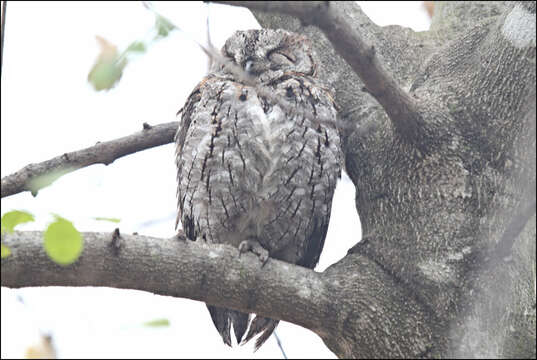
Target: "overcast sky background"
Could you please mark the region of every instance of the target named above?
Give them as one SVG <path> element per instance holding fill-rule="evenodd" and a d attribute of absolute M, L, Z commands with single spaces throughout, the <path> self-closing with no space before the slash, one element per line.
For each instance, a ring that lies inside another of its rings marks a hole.
<path fill-rule="evenodd" d="M 154 3 L 155 8 L 183 29 L 158 42 L 145 54 L 128 65 L 118 86 L 108 92 L 95 92 L 85 79 L 99 51 L 95 35 L 102 36 L 122 50 L 133 41 L 143 38 L 153 26 L 154 16 L 138 2 L 75 3 L 65 2 L 8 2 L 1 89 L 1 177 L 6 176 L 28 164 L 43 161 L 61 154 L 141 131 L 142 123 L 157 124 L 176 120 L 175 115 L 192 89 L 206 73 L 207 59 L 195 42 L 205 43 L 206 17 L 210 14 L 212 42 L 219 48 L 235 30 L 259 28 L 258 23 L 247 9 L 198 3 Z M 58 357 L 159 357 L 282 358 L 273 336 L 253 355 L 253 343 L 240 347 L 229 348 L 222 343 L 203 302 L 153 295 L 149 293 L 105 288 L 51 288 L 9 289 L 2 287 L 1 318 L 1 358 L 22 357 L 29 346 L 38 341 L 41 332 L 52 335 Z M 95 217 L 121 218 L 119 226 L 122 232 L 167 237 L 174 235 L 176 180 L 173 145 L 169 144 L 119 159 L 109 166 L 95 165 L 64 176 L 51 186 L 40 191 L 35 199 L 28 192 L 1 199 L 2 214 L 11 210 L 27 210 L 36 216 L 36 222 L 17 227 L 21 230 L 43 230 L 56 213 L 71 220 L 79 231 L 112 231 L 116 224 L 91 220 Z M 328 234 L 317 272 L 340 260 L 362 235 L 354 205 L 354 187 L 345 174 L 336 189 Z M 430 21 L 419 1 L 413 2 L 359 2 L 365 12 L 379 25 L 399 24 L 419 31 L 428 30 Z M 289 358 L 336 358 L 317 335 L 296 325 L 281 322 L 276 331 Z M 159 328 L 145 327 L 144 322 L 161 318 L 169 319 L 171 326 Z M 20 294 L 25 304 L 16 299 Z"/>

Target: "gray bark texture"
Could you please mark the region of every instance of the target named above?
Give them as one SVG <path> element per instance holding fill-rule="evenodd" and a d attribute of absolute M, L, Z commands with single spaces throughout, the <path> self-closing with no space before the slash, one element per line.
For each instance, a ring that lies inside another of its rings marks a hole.
<path fill-rule="evenodd" d="M 399 312 L 390 312 L 374 318 L 383 331 L 374 334 L 362 324 L 372 319 L 360 312 L 335 310 L 333 322 L 339 332 L 321 335 L 328 347 L 341 357 L 416 356 L 437 357 L 535 357 L 535 53 L 535 3 L 467 2 L 436 3 L 430 31 L 418 32 L 398 26 L 379 27 L 370 21 L 355 3 L 337 2 L 328 5 L 347 17 L 364 40 L 374 46 L 379 60 L 415 101 L 418 116 L 416 134 L 412 141 L 371 95 L 351 68 L 334 50 L 337 45 L 315 26 L 306 26 L 307 20 L 267 12 L 253 11 L 262 27 L 281 28 L 305 34 L 315 40 L 314 44 L 323 61 L 320 71 L 325 81 L 336 89 L 336 100 L 340 108 L 340 128 L 347 172 L 356 186 L 356 206 L 362 223 L 363 240 L 352 249 L 344 260 L 325 271 L 335 279 L 344 279 L 348 286 L 372 287 L 374 284 L 353 284 L 353 275 L 363 272 L 364 261 L 372 262 L 388 275 L 408 296 L 400 304 L 412 299 L 418 306 L 425 324 L 405 332 Z M 519 218 L 526 219 L 514 235 L 515 239 L 504 236 L 509 224 Z M 351 289 L 346 307 L 354 310 L 363 299 L 353 298 Z"/>
<path fill-rule="evenodd" d="M 535 207 L 536 135 L 535 2 L 437 2 L 430 31 L 418 32 L 398 26 L 379 27 L 369 20 L 356 3 L 238 2 L 251 9 L 263 27 L 290 30 L 310 37 L 320 58 L 319 76 L 335 90 L 339 114 L 338 123 L 347 172 L 356 186 L 356 207 L 362 223 L 363 237 L 344 258 L 321 273 L 272 259 L 262 269 L 252 253 L 238 259 L 238 250 L 229 246 L 186 241 L 122 235 L 119 244 L 110 234 L 84 233 L 85 247 L 80 259 L 71 267 L 60 267 L 45 257 L 39 232 L 16 232 L 2 238 L 13 254 L 1 262 L 2 286 L 106 286 L 142 290 L 203 301 L 209 304 L 292 322 L 314 331 L 339 358 L 375 358 L 485 357 L 536 358 L 535 310 L 536 242 Z"/>

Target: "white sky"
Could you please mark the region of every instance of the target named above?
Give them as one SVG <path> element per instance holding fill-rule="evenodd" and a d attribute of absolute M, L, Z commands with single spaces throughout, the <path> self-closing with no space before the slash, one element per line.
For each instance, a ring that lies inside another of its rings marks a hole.
<path fill-rule="evenodd" d="M 201 3 L 155 3 L 155 8 L 183 29 L 156 44 L 145 54 L 128 65 L 118 86 L 109 92 L 95 92 L 85 79 L 99 51 L 94 35 L 100 35 L 123 49 L 131 42 L 143 37 L 153 24 L 155 17 L 138 2 L 75 3 L 65 2 L 8 2 L 1 89 L 1 177 L 5 176 L 32 162 L 37 162 L 141 130 L 143 122 L 154 124 L 172 121 L 192 89 L 206 72 L 206 58 L 193 40 L 205 42 L 205 23 L 208 6 Z M 203 303 L 189 300 L 153 295 L 149 293 L 105 288 L 52 288 L 8 289 L 2 286 L 1 319 L 1 357 L 22 357 L 27 347 L 37 341 L 40 332 L 51 333 L 59 357 L 155 357 L 282 358 L 273 336 L 257 353 L 252 353 L 253 344 L 231 348 L 223 344 Z M 31 211 L 37 221 L 17 228 L 21 230 L 43 230 L 55 213 L 71 220 L 80 231 L 112 231 L 116 224 L 91 220 L 96 216 L 121 218 L 120 231 L 164 237 L 173 235 L 176 203 L 174 149 L 170 144 L 119 159 L 109 166 L 95 165 L 65 176 L 33 198 L 28 192 L 1 199 L 2 213 L 16 209 Z M 336 189 L 328 235 L 317 271 L 321 271 L 341 258 L 360 238 L 360 228 L 354 205 L 354 187 L 345 174 Z M 428 28 L 429 20 L 419 2 L 359 2 L 366 13 L 379 25 L 398 24 L 422 31 Z M 293 324 L 282 322 L 276 329 L 289 358 L 335 358 L 316 334 Z M 219 48 L 234 31 L 260 27 L 248 10 L 211 4 L 210 15 L 212 41 Z M 141 323 L 158 318 L 168 318 L 172 326 L 161 328 L 144 327 Z M 16 300 L 17 294 L 23 297 L 25 306 Z"/>

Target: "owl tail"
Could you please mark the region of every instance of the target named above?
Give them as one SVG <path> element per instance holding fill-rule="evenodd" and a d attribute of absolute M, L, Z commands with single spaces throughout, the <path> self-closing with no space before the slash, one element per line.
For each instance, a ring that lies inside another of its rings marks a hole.
<path fill-rule="evenodd" d="M 226 345 L 231 346 L 231 339 L 230 328 L 232 323 L 237 343 L 242 344 L 247 342 L 257 335 L 261 334 L 255 344 L 255 351 L 257 351 L 261 346 L 271 335 L 279 322 L 279 321 L 268 318 L 256 316 L 252 321 L 248 332 L 245 338 L 242 339 L 248 327 L 249 318 L 249 314 L 220 307 L 206 305 L 209 311 L 214 324 Z"/>
<path fill-rule="evenodd" d="M 248 332 L 245 338 L 243 339 L 242 344 L 246 343 L 253 337 L 261 333 L 255 344 L 255 351 L 257 351 L 270 336 L 272 334 L 279 322 L 279 320 L 274 320 L 269 318 L 261 317 L 256 315 L 256 316 L 252 321 Z"/>
<path fill-rule="evenodd" d="M 233 327 L 237 343 L 240 343 L 243 336 L 248 326 L 249 314 L 220 307 L 206 305 L 209 311 L 214 324 L 221 336 L 225 344 L 232 347 L 230 331 L 231 323 Z"/>

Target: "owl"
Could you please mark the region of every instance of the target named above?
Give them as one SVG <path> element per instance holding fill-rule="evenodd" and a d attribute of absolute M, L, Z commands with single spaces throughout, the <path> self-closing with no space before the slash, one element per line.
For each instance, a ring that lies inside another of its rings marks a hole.
<path fill-rule="evenodd" d="M 309 40 L 303 36 L 285 31 L 264 29 L 235 32 L 226 42 L 222 50 L 222 57 L 215 62 L 209 75 L 204 78 L 191 93 L 182 110 L 180 125 L 175 138 L 178 187 L 178 217 L 189 240 L 230 245 L 237 248 L 239 255 L 249 250 L 258 256 L 262 264 L 272 258 L 313 269 L 319 260 L 327 232 L 334 190 L 341 171 L 340 142 L 336 125 L 336 107 L 330 93 L 316 77 L 316 58 Z M 215 306 L 207 305 L 214 324 L 225 344 L 231 346 L 231 324 L 238 344 L 245 343 L 257 335 L 256 350 L 267 340 L 278 324 L 277 320 Z"/>

